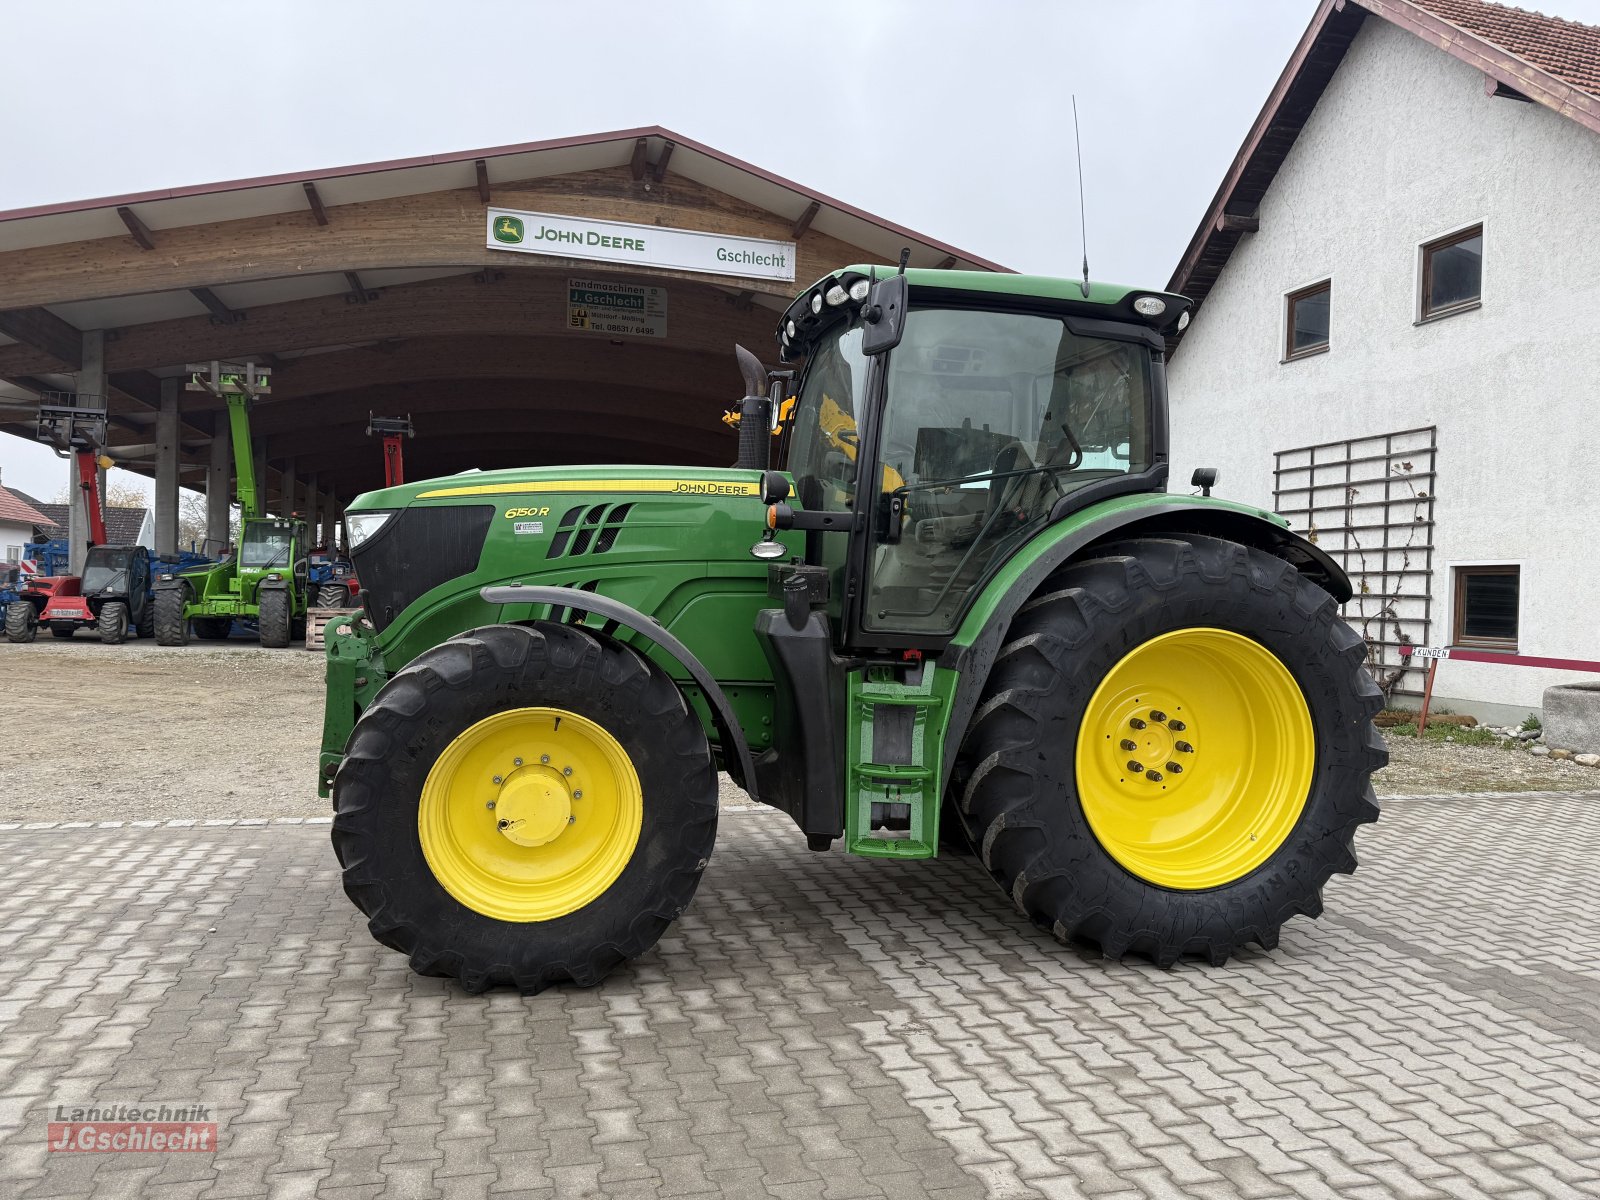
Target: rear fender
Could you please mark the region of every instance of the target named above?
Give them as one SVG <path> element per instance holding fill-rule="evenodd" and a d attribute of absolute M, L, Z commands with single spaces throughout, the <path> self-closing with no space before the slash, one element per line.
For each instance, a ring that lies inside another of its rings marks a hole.
<path fill-rule="evenodd" d="M 709 705 L 722 744 L 724 764 L 739 785 L 756 800 L 757 783 L 751 752 L 736 713 L 714 677 L 683 643 L 651 617 L 627 605 L 596 593 L 565 587 L 512 584 L 480 588 L 480 599 L 491 605 L 549 604 L 554 608 L 603 617 L 606 625 L 588 632 L 611 637 L 619 626 L 652 643 L 663 653 L 675 660 L 701 689 Z"/>
<path fill-rule="evenodd" d="M 1284 559 L 1343 604 L 1353 592 L 1347 574 L 1326 552 L 1280 523 L 1270 512 L 1226 502 L 1187 497 L 1141 496 L 1066 520 L 1048 529 L 1000 572 L 979 597 L 939 664 L 961 673 L 945 733 L 942 779 L 949 781 L 963 739 L 1014 615 L 1056 569 L 1075 559 L 1090 556 L 1097 545 L 1129 537 L 1157 537 L 1167 534 L 1198 534 L 1239 542 Z"/>

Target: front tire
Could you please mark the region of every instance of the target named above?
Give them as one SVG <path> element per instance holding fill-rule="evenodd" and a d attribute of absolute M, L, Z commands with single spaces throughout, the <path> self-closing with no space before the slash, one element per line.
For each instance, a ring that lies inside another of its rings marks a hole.
<path fill-rule="evenodd" d="M 387 683 L 354 728 L 332 788 L 336 813 L 332 834 L 345 888 L 379 942 L 408 955 L 417 973 L 453 977 L 469 992 L 507 984 L 531 994 L 555 982 L 595 985 L 618 964 L 646 952 L 690 903 L 713 847 L 717 815 L 717 782 L 706 734 L 671 677 L 627 646 L 568 626 L 539 623 L 476 629 L 423 653 Z"/>
<path fill-rule="evenodd" d="M 962 749 L 959 811 L 983 861 L 1022 913 L 1063 940 L 1095 943 L 1109 958 L 1134 953 L 1165 966 L 1190 953 L 1220 964 L 1246 942 L 1275 947 L 1281 926 L 1296 913 L 1316 917 L 1327 878 L 1355 869 L 1354 829 L 1379 816 L 1369 778 L 1388 758 L 1371 720 L 1382 698 L 1363 666 L 1366 644 L 1339 617 L 1334 599 L 1282 560 L 1239 544 L 1187 535 L 1126 541 L 1061 569 L 1015 617 Z"/>
<path fill-rule="evenodd" d="M 19 600 L 8 604 L 5 611 L 4 627 L 7 640 L 13 643 L 29 643 L 35 640 L 38 625 L 36 609 L 29 601 Z"/>
<path fill-rule="evenodd" d="M 186 591 L 182 586 L 156 590 L 154 601 L 154 631 L 157 644 L 167 648 L 187 645 L 189 634 L 189 622 L 185 619 Z"/>
<path fill-rule="evenodd" d="M 290 644 L 293 624 L 290 596 L 287 589 L 264 589 L 259 593 L 258 616 L 260 646 L 267 648 L 285 648 Z"/>
<path fill-rule="evenodd" d="M 103 643 L 112 645 L 120 644 L 126 640 L 129 627 L 129 612 L 126 603 L 119 601 L 106 601 L 102 606 L 97 616 L 97 630 Z"/>

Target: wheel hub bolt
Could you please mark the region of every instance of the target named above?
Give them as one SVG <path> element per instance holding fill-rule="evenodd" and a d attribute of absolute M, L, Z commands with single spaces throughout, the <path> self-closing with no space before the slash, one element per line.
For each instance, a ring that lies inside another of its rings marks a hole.
<path fill-rule="evenodd" d="M 1165 713 L 1159 710 L 1152 710 L 1149 715 L 1151 721 L 1158 723 L 1166 722 L 1167 718 Z"/>
<path fill-rule="evenodd" d="M 550 761 L 550 757 L 548 754 L 540 755 L 540 760 L 541 764 L 548 764 Z"/>
<path fill-rule="evenodd" d="M 575 790 L 573 793 L 573 799 L 577 800 L 582 798 L 583 794 L 581 790 Z"/>
<path fill-rule="evenodd" d="M 1123 739 L 1120 744 L 1121 748 L 1125 751 L 1133 751 L 1137 749 L 1137 743 L 1130 739 Z"/>
<path fill-rule="evenodd" d="M 491 778 L 494 785 L 499 785 L 503 783 L 503 777 L 499 775 L 496 775 Z"/>
<path fill-rule="evenodd" d="M 1170 773 L 1175 774 L 1182 773 L 1183 769 L 1182 765 L 1174 761 L 1166 763 L 1166 768 Z"/>
<path fill-rule="evenodd" d="M 1135 760 L 1129 760 L 1126 765 L 1128 770 L 1133 773 L 1137 774 L 1143 771 L 1143 764 Z"/>
<path fill-rule="evenodd" d="M 1130 725 L 1132 728 L 1137 730 L 1146 728 L 1146 722 L 1138 717 L 1135 717 L 1130 720 Z"/>
<path fill-rule="evenodd" d="M 572 776 L 572 769 L 569 765 L 563 768 L 563 776 Z"/>
<path fill-rule="evenodd" d="M 1145 772 L 1146 778 L 1154 782 L 1160 782 L 1163 778 L 1162 772 L 1152 769 Z"/>
<path fill-rule="evenodd" d="M 1175 743 L 1175 749 L 1180 752 L 1185 753 L 1192 753 L 1193 749 L 1192 745 L 1185 741 L 1179 741 Z"/>
<path fill-rule="evenodd" d="M 492 800 L 486 803 L 486 808 L 490 810 L 494 810 L 496 806 L 496 802 Z"/>
<path fill-rule="evenodd" d="M 1176 719 L 1168 720 L 1168 728 L 1175 732 L 1182 732 L 1186 729 L 1186 725 L 1183 721 Z"/>
<path fill-rule="evenodd" d="M 514 760 L 514 766 L 519 767 L 523 766 L 523 759 L 520 757 L 516 757 Z"/>

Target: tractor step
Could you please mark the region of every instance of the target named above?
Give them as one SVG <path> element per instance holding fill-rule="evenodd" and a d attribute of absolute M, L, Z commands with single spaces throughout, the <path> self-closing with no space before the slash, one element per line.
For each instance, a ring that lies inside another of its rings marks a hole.
<path fill-rule="evenodd" d="M 321 651 L 324 647 L 324 632 L 328 623 L 335 618 L 361 611 L 357 608 L 314 608 L 307 609 L 306 621 L 305 648 Z"/>
<path fill-rule="evenodd" d="M 930 662 L 916 671 L 874 666 L 852 674 L 846 798 L 846 843 L 848 852 L 869 857 L 926 858 L 936 854 L 939 807 L 941 796 L 942 711 L 949 690 L 936 665 Z M 891 813 L 890 828 L 879 828 Z"/>

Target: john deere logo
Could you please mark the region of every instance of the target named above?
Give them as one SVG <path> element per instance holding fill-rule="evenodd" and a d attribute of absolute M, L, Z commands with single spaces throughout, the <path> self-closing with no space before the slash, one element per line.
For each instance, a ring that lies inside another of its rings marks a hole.
<path fill-rule="evenodd" d="M 496 220 L 493 229 L 493 235 L 496 240 L 503 243 L 513 244 L 522 243 L 524 236 L 524 225 L 521 219 L 510 216 L 502 216 Z"/>

